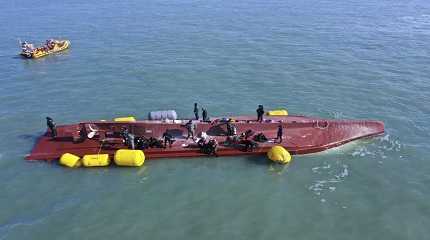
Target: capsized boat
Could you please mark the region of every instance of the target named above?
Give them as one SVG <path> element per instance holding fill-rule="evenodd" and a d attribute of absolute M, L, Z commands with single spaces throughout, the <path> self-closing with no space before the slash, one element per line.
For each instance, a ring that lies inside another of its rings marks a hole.
<path fill-rule="evenodd" d="M 45 44 L 39 47 L 34 47 L 34 45 L 30 43 L 25 42 L 21 43 L 21 51 L 20 55 L 27 58 L 38 58 L 46 56 L 50 54 L 60 52 L 65 50 L 69 48 L 70 46 L 70 41 L 68 40 L 64 40 L 48 39 Z"/>
<path fill-rule="evenodd" d="M 55 160 L 65 153 L 70 153 L 81 157 L 87 154 L 108 154 L 112 157 L 117 150 L 131 148 L 143 150 L 147 159 L 187 157 L 198 157 L 210 155 L 223 156 L 266 154 L 270 148 L 276 145 L 281 145 L 292 154 L 305 154 L 319 152 L 359 139 L 380 135 L 384 133 L 384 125 L 382 121 L 368 120 L 340 120 L 311 117 L 273 114 L 265 117 L 260 123 L 255 116 L 240 116 L 224 118 L 212 118 L 204 120 L 177 120 L 175 111 L 174 114 L 157 114 L 149 119 L 137 121 L 133 118 L 120 118 L 113 121 L 88 121 L 58 126 L 53 126 L 40 136 L 30 154 L 25 157 L 29 160 Z M 190 124 L 195 127 L 195 137 L 188 137 Z M 279 128 L 283 128 L 282 139 L 276 139 Z M 216 142 L 216 148 L 207 142 Z M 167 141 L 164 141 L 168 135 Z"/>

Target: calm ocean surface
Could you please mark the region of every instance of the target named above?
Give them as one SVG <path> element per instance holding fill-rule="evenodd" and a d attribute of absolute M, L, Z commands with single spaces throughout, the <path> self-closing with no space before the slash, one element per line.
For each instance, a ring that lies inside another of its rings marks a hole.
<path fill-rule="evenodd" d="M 11 0 L 2 2 L 0 9 L 0 168 L 0 239 L 343 239 L 430 239 L 430 208 L 430 4 L 427 0 L 320 0 L 214 1 L 168 0 L 93 1 Z M 181 117 L 191 116 L 194 101 L 206 106 L 211 116 L 231 114 L 254 114 L 257 105 L 262 104 L 267 108 L 286 107 L 291 114 L 308 115 L 332 118 L 377 119 L 386 122 L 386 136 L 357 142 L 323 153 L 293 157 L 293 162 L 285 167 L 271 164 L 263 157 L 172 159 L 149 161 L 141 168 L 68 169 L 44 162 L 26 162 L 24 157 L 31 149 L 36 139 L 45 129 L 44 117 L 50 115 L 60 124 L 93 119 L 106 119 L 129 114 L 143 119 L 150 110 L 176 109 Z M 18 58 L 17 38 L 39 43 L 50 37 L 71 39 L 72 47 L 68 52 L 36 60 Z"/>

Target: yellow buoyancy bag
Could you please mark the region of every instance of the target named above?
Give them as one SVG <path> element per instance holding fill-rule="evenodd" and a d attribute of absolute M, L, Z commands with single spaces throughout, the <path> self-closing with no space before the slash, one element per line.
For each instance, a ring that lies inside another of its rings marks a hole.
<path fill-rule="evenodd" d="M 119 166 L 142 166 L 144 162 L 145 158 L 144 151 L 140 150 L 121 149 L 116 151 L 114 159 L 115 163 Z"/>
<path fill-rule="evenodd" d="M 73 168 L 74 167 L 79 167 L 81 164 L 80 159 L 81 158 L 77 156 L 69 153 L 66 153 L 62 155 L 60 159 L 60 164 L 65 166 Z"/>
<path fill-rule="evenodd" d="M 95 167 L 108 166 L 110 163 L 109 155 L 107 154 L 96 154 L 92 155 L 85 155 L 82 160 L 83 165 L 86 167 Z"/>
<path fill-rule="evenodd" d="M 267 113 L 268 116 L 286 116 L 288 115 L 288 111 L 285 109 L 277 109 L 269 111 Z"/>
<path fill-rule="evenodd" d="M 122 117 L 114 118 L 114 121 L 117 122 L 135 122 L 136 120 L 133 116 L 130 116 L 126 117 Z"/>
<path fill-rule="evenodd" d="M 290 154 L 284 147 L 280 146 L 273 146 L 267 153 L 268 158 L 273 161 L 279 163 L 286 164 L 290 162 L 292 158 Z"/>

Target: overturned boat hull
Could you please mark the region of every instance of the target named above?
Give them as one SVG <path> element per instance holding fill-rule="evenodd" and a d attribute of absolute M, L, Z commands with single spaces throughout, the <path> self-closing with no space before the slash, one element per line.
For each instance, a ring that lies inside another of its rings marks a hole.
<path fill-rule="evenodd" d="M 218 118 L 213 119 L 209 122 L 196 121 L 196 133 L 205 132 L 211 137 L 216 139 L 220 144 L 217 150 L 217 156 L 224 156 L 265 154 L 273 146 L 280 145 L 287 149 L 291 154 L 305 154 L 319 152 L 359 139 L 380 135 L 384 133 L 384 125 L 382 121 L 366 120 L 332 120 L 300 116 L 266 116 L 265 121 L 261 123 L 256 121 L 255 117 L 240 116 L 231 118 L 235 119 L 234 124 L 239 134 L 251 129 L 255 134 L 262 133 L 269 139 L 265 142 L 259 142 L 257 147 L 250 151 L 240 144 L 228 145 L 223 144 L 227 137 L 226 125 Z M 116 150 L 127 148 L 120 135 L 121 129 L 126 128 L 136 136 L 151 137 L 160 139 L 166 130 L 176 138 L 171 147 L 161 148 L 148 148 L 143 150 L 147 159 L 207 156 L 192 139 L 186 139 L 187 131 L 183 126 L 188 120 L 164 121 L 144 120 L 133 122 L 122 122 L 100 121 L 84 122 L 77 124 L 57 126 L 57 137 L 53 139 L 49 130 L 38 139 L 33 149 L 26 159 L 31 160 L 55 160 L 65 153 L 71 153 L 79 156 L 103 153 L 113 155 Z M 283 126 L 283 137 L 282 142 L 275 141 L 279 124 Z"/>

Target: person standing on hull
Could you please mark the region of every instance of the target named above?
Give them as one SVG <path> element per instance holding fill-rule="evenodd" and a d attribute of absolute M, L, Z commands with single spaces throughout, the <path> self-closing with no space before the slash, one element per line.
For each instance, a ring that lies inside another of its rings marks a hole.
<path fill-rule="evenodd" d="M 202 117 L 204 122 L 208 122 L 209 120 L 207 112 L 208 111 L 204 108 L 202 108 Z"/>
<path fill-rule="evenodd" d="M 194 139 L 196 126 L 192 121 L 193 120 L 189 120 L 185 125 L 183 125 L 187 130 L 187 135 L 186 139 L 189 139 L 191 137 L 193 139 Z"/>
<path fill-rule="evenodd" d="M 258 107 L 256 111 L 257 113 L 257 121 L 261 123 L 263 120 L 263 116 L 265 112 L 264 113 L 264 109 L 263 105 L 258 105 Z"/>
<path fill-rule="evenodd" d="M 282 143 L 283 132 L 283 128 L 281 124 L 280 126 L 279 124 L 277 132 L 277 136 L 276 140 L 279 140 L 279 143 Z"/>
<path fill-rule="evenodd" d="M 230 136 L 236 136 L 237 134 L 237 129 L 235 125 L 233 124 L 232 123 L 232 119 L 229 119 L 226 123 L 227 135 Z"/>
<path fill-rule="evenodd" d="M 197 104 L 198 103 L 194 103 L 194 111 L 195 119 L 198 120 L 199 118 L 199 110 Z"/>
<path fill-rule="evenodd" d="M 56 125 L 52 118 L 48 117 L 46 117 L 47 123 L 48 128 L 50 129 L 52 138 L 55 138 L 57 135 Z"/>
<path fill-rule="evenodd" d="M 169 148 L 171 148 L 173 142 L 172 138 L 174 137 L 166 130 L 163 134 L 164 142 L 164 148 L 167 148 L 167 143 L 169 143 Z"/>

